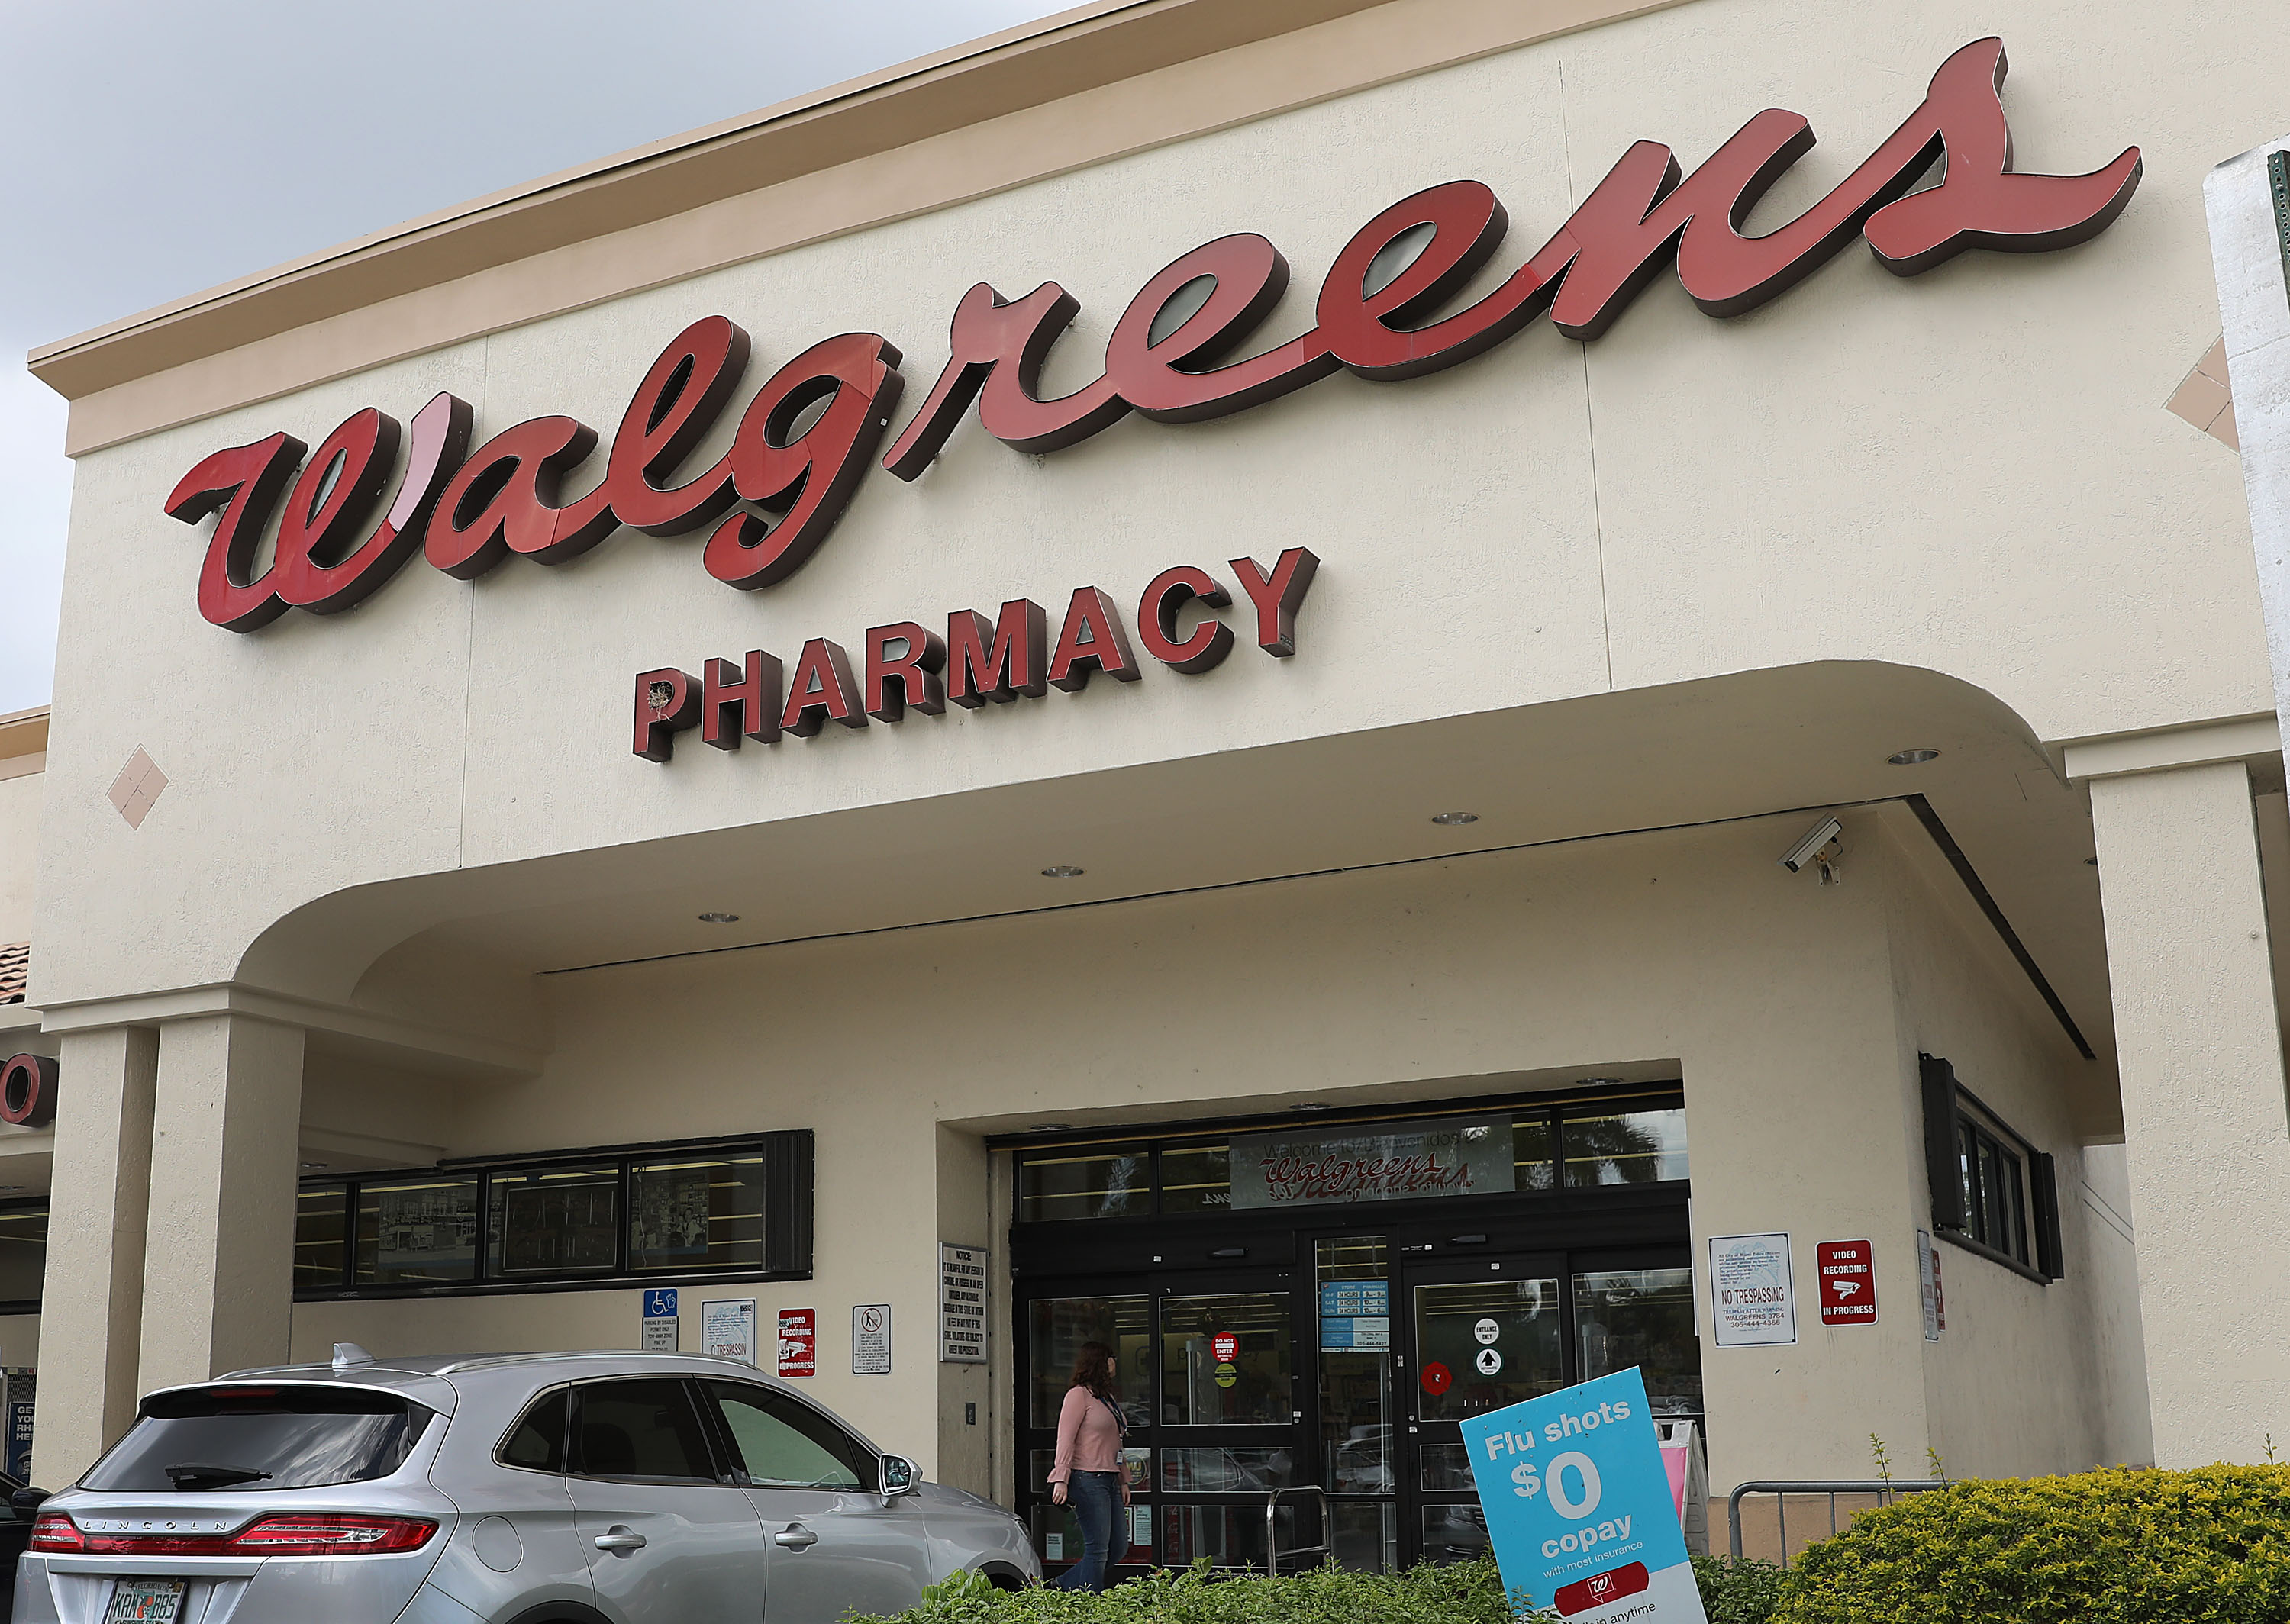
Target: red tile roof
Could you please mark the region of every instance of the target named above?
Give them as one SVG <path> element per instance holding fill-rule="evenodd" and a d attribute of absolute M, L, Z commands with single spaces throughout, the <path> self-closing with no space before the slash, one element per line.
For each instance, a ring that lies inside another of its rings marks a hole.
<path fill-rule="evenodd" d="M 20 1003 L 25 999 L 28 977 L 29 948 L 28 942 L 10 945 L 0 945 L 0 1004 Z"/>

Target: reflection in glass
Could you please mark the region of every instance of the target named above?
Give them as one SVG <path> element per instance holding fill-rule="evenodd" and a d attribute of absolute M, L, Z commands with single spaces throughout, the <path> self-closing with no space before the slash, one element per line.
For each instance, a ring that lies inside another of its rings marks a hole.
<path fill-rule="evenodd" d="M 1545 1394 L 1565 1385 L 1557 1279 L 1477 1281 L 1414 1288 L 1416 1340 L 1425 1386 L 1420 1400 L 1424 1420 L 1458 1420 Z M 1444 1390 L 1433 1391 L 1434 1366 L 1445 1371 Z"/>
<path fill-rule="evenodd" d="M 1432 1493 L 1470 1493 L 1476 1491 L 1467 1445 L 1457 1444 L 1424 1444 L 1420 1451 L 1421 1491 Z"/>
<path fill-rule="evenodd" d="M 478 1183 L 475 1177 L 434 1174 L 361 1185 L 357 1228 L 357 1284 L 363 1285 L 420 1285 L 472 1280 L 476 1277 Z"/>
<path fill-rule="evenodd" d="M 764 1173 L 761 1156 L 711 1159 L 680 1159 L 633 1164 L 630 1176 L 629 1268 L 634 1271 L 762 1268 L 764 1260 Z"/>
<path fill-rule="evenodd" d="M 44 1207 L 0 1210 L 0 1301 L 37 1301 L 43 1297 L 49 1224 L 49 1211 Z"/>
<path fill-rule="evenodd" d="M 1702 1414 L 1703 1395 L 1692 1269 L 1674 1268 L 1577 1274 L 1574 1277 L 1574 1306 L 1582 1381 L 1635 1367 L 1641 1371 L 1655 1415 Z"/>
<path fill-rule="evenodd" d="M 1284 1448 L 1209 1448 L 1163 1449 L 1163 1487 L 1168 1492 L 1259 1492 L 1291 1485 L 1295 1480 L 1292 1452 Z"/>
<path fill-rule="evenodd" d="M 1568 1187 L 1593 1187 L 1684 1180 L 1689 1178 L 1685 1110 L 1683 1107 L 1566 1118 L 1562 1124 Z"/>
<path fill-rule="evenodd" d="M 1067 1564 L 1079 1560 L 1084 1549 L 1078 1522 L 1070 1506 L 1059 1506 L 1044 1500 L 1031 1507 L 1031 1528 L 1036 1551 L 1045 1564 Z M 1129 1548 L 1116 1559 L 1123 1565 L 1151 1564 L 1155 1559 L 1151 1540 L 1152 1527 L 1150 1508 L 1141 1504 L 1129 1508 Z"/>
<path fill-rule="evenodd" d="M 1332 1558 L 1337 1565 L 1351 1572 L 1394 1572 L 1399 1565 L 1397 1548 L 1398 1518 L 1395 1502 L 1386 1500 L 1333 1500 L 1330 1504 L 1333 1550 Z"/>
<path fill-rule="evenodd" d="M 1054 1429 L 1081 1344 L 1093 1340 L 1115 1349 L 1117 1387 L 1124 1412 L 1132 1428 L 1150 1424 L 1150 1327 L 1149 1298 L 1140 1296 L 1037 1300 L 1031 1304 L 1028 1361 L 1030 1426 Z"/>
<path fill-rule="evenodd" d="M 1229 1149 L 1224 1145 L 1165 1149 L 1160 1156 L 1161 1211 L 1165 1213 L 1186 1213 L 1229 1208 L 1231 1204 Z"/>
<path fill-rule="evenodd" d="M 1263 1500 L 1244 1505 L 1169 1505 L 1163 1507 L 1164 1563 L 1171 1567 L 1183 1566 L 1205 1557 L 1215 1567 L 1254 1567 L 1261 1571 L 1265 1564 L 1266 1520 Z M 1308 1499 L 1299 1503 L 1283 1503 L 1275 1514 L 1278 1544 L 1283 1553 L 1319 1542 L 1317 1505 Z M 1293 1564 L 1284 1562 L 1284 1571 L 1292 1571 Z"/>
<path fill-rule="evenodd" d="M 340 1288 L 347 1284 L 349 1246 L 347 1186 L 340 1185 L 305 1187 L 298 1194 L 293 1279 L 296 1290 Z"/>
<path fill-rule="evenodd" d="M 1017 1220 L 1024 1222 L 1148 1215 L 1151 1206 L 1148 1154 L 1142 1146 L 1023 1160 L 1018 1168 Z"/>
<path fill-rule="evenodd" d="M 1514 1174 L 1515 1187 L 1519 1191 L 1547 1190 L 1555 1187 L 1556 1160 L 1552 1126 L 1548 1116 L 1523 1117 L 1513 1124 Z"/>
<path fill-rule="evenodd" d="M 1454 1505 L 1422 1507 L 1422 1538 L 1421 1558 L 1424 1562 L 1438 1564 L 1475 1560 L 1487 1554 L 1488 1543 L 1484 1516 L 1477 1505 Z"/>
<path fill-rule="evenodd" d="M 616 1268 L 618 1262 L 619 1172 L 617 1163 L 500 1174 L 490 1179 L 488 1268 L 493 1278 L 514 1278 Z"/>
<path fill-rule="evenodd" d="M 1287 1425 L 1293 1419 L 1290 1313 L 1288 1293 L 1281 1292 L 1164 1299 L 1161 1312 L 1163 1420 L 1169 1425 Z M 1236 1339 L 1232 1358 L 1218 1359 L 1214 1339 L 1221 1334 Z"/>

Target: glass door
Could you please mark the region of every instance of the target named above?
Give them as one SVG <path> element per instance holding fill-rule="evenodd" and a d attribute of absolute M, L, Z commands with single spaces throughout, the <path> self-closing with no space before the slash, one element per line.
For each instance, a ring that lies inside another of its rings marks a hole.
<path fill-rule="evenodd" d="M 1409 1264 L 1401 1276 L 1406 1342 L 1403 1371 L 1407 1420 L 1398 1459 L 1398 1510 L 1414 1557 L 1430 1561 L 1467 1560 L 1485 1554 L 1488 1540 L 1459 1425 L 1465 1419 L 1557 1390 L 1569 1381 L 1564 1260 L 1559 1255 L 1524 1255 Z"/>
<path fill-rule="evenodd" d="M 1161 1563 L 1181 1567 L 1205 1557 L 1219 1567 L 1262 1567 L 1266 1562 L 1267 1500 L 1270 1492 L 1313 1481 L 1311 1452 L 1304 1445 L 1305 1373 L 1299 1369 L 1298 1303 L 1285 1270 L 1257 1276 L 1240 1274 L 1170 1281 L 1157 1300 L 1159 1384 L 1157 1435 Z M 1273 1521 L 1283 1550 L 1320 1542 L 1317 1513 L 1293 1496 L 1280 1506 Z"/>

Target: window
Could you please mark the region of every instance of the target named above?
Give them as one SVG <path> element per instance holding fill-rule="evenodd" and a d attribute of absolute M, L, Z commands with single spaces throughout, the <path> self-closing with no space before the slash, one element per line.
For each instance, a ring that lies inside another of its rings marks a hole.
<path fill-rule="evenodd" d="M 476 1279 L 479 1182 L 476 1178 L 435 1174 L 413 1179 L 365 1183 L 361 1187 L 357 1231 L 357 1282 L 361 1284 L 430 1284 Z"/>
<path fill-rule="evenodd" d="M 45 1268 L 49 1220 L 49 1210 L 44 1205 L 0 1208 L 0 1302 L 36 1303 L 42 1297 Z"/>
<path fill-rule="evenodd" d="M 638 1281 L 659 1284 L 682 1277 L 808 1278 L 812 1261 L 813 1142 L 810 1132 L 792 1130 L 745 1140 L 678 1146 L 672 1152 L 606 1151 L 313 1180 L 300 1187 L 296 1220 L 293 1282 L 304 1296 L 388 1296 L 572 1288 Z M 0 1302 L 4 1304 L 11 1213 L 0 1208 Z"/>
<path fill-rule="evenodd" d="M 572 1473 L 581 1476 L 669 1482 L 716 1482 L 719 1480 L 687 1384 L 677 1380 L 645 1380 L 598 1383 L 573 1390 L 574 1443 Z"/>
<path fill-rule="evenodd" d="M 214 1492 L 252 1486 L 264 1492 L 361 1483 L 388 1477 L 402 1466 L 434 1414 L 412 1401 L 379 1390 L 310 1384 L 200 1387 L 147 1397 L 135 1426 L 84 1477 L 83 1487 L 132 1494 Z"/>
<path fill-rule="evenodd" d="M 499 1458 L 505 1465 L 555 1474 L 563 1470 L 564 1434 L 568 1404 L 567 1393 L 561 1389 L 542 1397 L 520 1419 L 503 1443 Z"/>
<path fill-rule="evenodd" d="M 617 1163 L 585 1166 L 513 1172 L 492 1175 L 488 1188 L 489 1273 L 504 1280 L 612 1270 L 619 1264 L 619 1205 L 620 1172 Z"/>
<path fill-rule="evenodd" d="M 742 1383 L 712 1381 L 705 1384 L 732 1446 L 734 1465 L 754 1486 L 875 1492 L 879 1463 L 854 1440 L 822 1415 L 789 1396 Z"/>
<path fill-rule="evenodd" d="M 1949 1061 L 1921 1055 L 1927 1161 L 1934 1229 L 1944 1237 L 2046 1284 L 2063 1276 L 2054 1164 L 1962 1086 Z"/>
<path fill-rule="evenodd" d="M 1149 1215 L 1152 1208 L 1149 1156 L 1143 1147 L 1129 1147 L 1028 1159 L 1021 1164 L 1017 1201 L 1019 1222 Z"/>
<path fill-rule="evenodd" d="M 1677 1108 L 1597 1112 L 1568 1111 L 1561 1124 L 1565 1164 L 1565 1183 L 1570 1188 L 1683 1180 L 1689 1179 L 1685 1108 Z"/>

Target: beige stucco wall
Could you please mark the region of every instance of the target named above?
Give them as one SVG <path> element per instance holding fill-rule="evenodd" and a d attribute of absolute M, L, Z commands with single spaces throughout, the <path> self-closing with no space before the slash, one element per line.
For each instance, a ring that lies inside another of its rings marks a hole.
<path fill-rule="evenodd" d="M 2269 8 L 2237 0 L 2199 30 L 2153 11 L 1951 0 L 1919 8 L 1707 0 L 1315 106 L 553 319 L 92 454 L 81 460 L 68 569 L 66 645 L 118 655 L 67 662 L 51 772 L 79 806 L 144 742 L 173 783 L 141 831 L 93 812 L 59 821 L 44 850 L 42 898 L 54 996 L 70 1000 L 228 978 L 250 941 L 289 908 L 355 883 L 1289 739 L 1452 711 L 1841 655 L 1935 666 L 1993 691 L 2048 739 L 2263 709 L 2270 697 L 2234 459 L 2157 406 L 2214 332 L 2198 180 L 2222 145 L 2278 115 L 2264 67 L 2210 43 Z M 560 411 L 608 428 L 657 347 L 692 317 L 723 309 L 751 327 L 765 364 L 839 329 L 885 331 L 907 349 L 913 402 L 940 365 L 948 312 L 973 277 L 1016 292 L 1053 275 L 1085 300 L 1045 387 L 1079 383 L 1127 294 L 1177 252 L 1225 230 L 1263 229 L 1292 256 L 1306 288 L 1355 226 L 1396 196 L 1460 173 L 1493 183 L 1517 220 L 1513 264 L 1637 135 L 1660 134 L 1693 160 L 1766 104 L 1803 109 L 1824 139 L 1758 218 L 1806 203 L 1894 127 L 1950 49 L 2001 28 L 2016 68 L 2006 92 L 2022 167 L 2078 171 L 2140 142 L 2148 179 L 2121 223 L 2071 253 L 1966 260 L 1912 282 L 1887 276 L 1857 248 L 1758 315 L 1720 324 L 1661 284 L 1601 342 L 1583 349 L 1540 325 L 1485 361 L 1407 386 L 1334 379 L 1266 410 L 1193 428 L 1132 423 L 1053 459 L 1021 458 L 968 430 L 916 485 L 872 476 L 830 546 L 794 580 L 753 598 L 707 581 L 691 544 L 623 536 L 567 570 L 511 564 L 472 589 L 417 565 L 356 614 L 228 636 L 192 612 L 201 540 L 156 511 L 173 479 L 209 450 L 285 427 L 311 441 L 369 401 L 404 414 L 447 386 L 476 403 L 483 429 Z M 632 670 L 954 608 L 1096 581 L 1125 598 L 1164 564 L 1229 552 L 1309 541 L 1327 561 L 1307 615 L 1310 657 L 1277 664 L 1247 654 L 1198 685 L 1168 680 L 784 748 L 767 768 L 698 758 L 663 772 L 629 759 L 623 736 Z"/>
<path fill-rule="evenodd" d="M 0 777 L 0 945 L 27 941 L 32 935 L 34 892 L 44 775 L 36 771 L 12 777 Z M 0 772 L 17 766 L 18 763 L 0 760 Z"/>
<path fill-rule="evenodd" d="M 1990 1096 L 2063 1152 L 2062 1038 L 2022 980 L 1993 972 L 1962 901 L 1920 876 L 1935 860 L 1872 812 L 1851 819 L 1846 883 L 1828 889 L 1772 861 L 1798 828 L 1780 819 L 1078 910 L 552 978 L 558 1048 L 536 1081 L 466 1092 L 450 1124 L 452 1154 L 529 1151 L 629 1140 L 631 1089 L 642 1091 L 641 1132 L 663 1138 L 807 1126 L 818 1133 L 817 1276 L 725 1292 L 820 1310 L 819 1396 L 952 1480 L 1009 1489 L 1000 1405 L 1008 1367 L 916 1380 L 935 1359 L 935 1240 L 1000 1243 L 974 1140 L 948 1126 L 1192 1116 L 1294 1100 L 1441 1099 L 1636 1065 L 1686 1080 L 1698 1252 L 1708 1235 L 1785 1229 L 1795 1236 L 1801 1335 L 1795 1348 L 1704 1350 L 1718 1484 L 1754 1476 L 1861 1476 L 1871 1430 L 1914 1461 L 1930 1437 L 1959 1472 L 2037 1471 L 2086 1464 L 2102 1452 L 2086 1285 L 2033 1287 L 1964 1253 L 1949 1260 L 1950 1339 L 1928 1352 L 1916 1315 L 1914 1228 L 1925 1223 L 1910 1010 L 1950 973 L 1913 960 L 1956 956 L 1974 988 L 1941 1022 L 1966 1055 L 2008 1054 L 2024 1071 Z M 617 1291 L 397 1304 L 300 1304 L 294 1320 L 298 1357 L 352 1339 L 379 1352 L 637 1344 L 638 1293 Z M 1814 1303 L 1814 1244 L 1864 1236 L 1878 1242 L 1885 1315 L 1878 1329 L 1822 1332 Z M 1955 1395 L 1964 1372 L 1997 1356 L 2036 1362 L 2051 1391 L 1992 1415 Z M 849 1374 L 850 1307 L 893 1304 L 897 1369 L 891 1380 Z M 379 1092 L 365 1101 L 371 1119 L 412 1133 L 402 1107 Z M 705 1291 L 685 1287 L 687 1344 Z M 978 1433 L 959 1426 L 962 1402 L 981 1403 Z M 1007 1342 L 1007 1297 L 996 1304 L 996 1342 Z"/>

